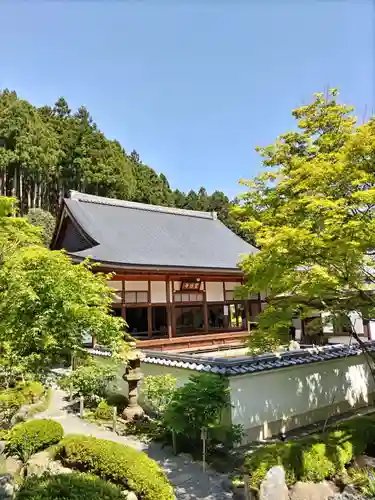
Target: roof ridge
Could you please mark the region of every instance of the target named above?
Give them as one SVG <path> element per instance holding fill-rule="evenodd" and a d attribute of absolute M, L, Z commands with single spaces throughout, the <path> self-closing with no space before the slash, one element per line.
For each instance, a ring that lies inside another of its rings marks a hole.
<path fill-rule="evenodd" d="M 129 201 L 109 198 L 83 193 L 77 191 L 71 190 L 69 194 L 70 199 L 82 202 L 98 204 L 119 207 L 142 210 L 169 214 L 216 220 L 217 216 L 216 212 L 208 212 L 191 210 L 175 208 Z"/>

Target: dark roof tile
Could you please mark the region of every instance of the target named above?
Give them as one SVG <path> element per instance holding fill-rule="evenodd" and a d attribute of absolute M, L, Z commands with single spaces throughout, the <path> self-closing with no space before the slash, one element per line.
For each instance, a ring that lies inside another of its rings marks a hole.
<path fill-rule="evenodd" d="M 64 200 L 68 210 L 82 229 L 96 244 L 84 250 L 70 253 L 79 258 L 91 256 L 94 260 L 104 263 L 139 266 L 158 266 L 209 269 L 222 269 L 235 270 L 242 254 L 255 253 L 257 250 L 232 232 L 211 213 L 174 209 L 99 197 L 71 191 L 71 198 Z"/>

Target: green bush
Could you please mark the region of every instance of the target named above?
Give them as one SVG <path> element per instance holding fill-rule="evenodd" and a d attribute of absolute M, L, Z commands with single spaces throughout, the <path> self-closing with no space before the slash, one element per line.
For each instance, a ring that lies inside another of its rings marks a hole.
<path fill-rule="evenodd" d="M 250 477 L 250 486 L 257 489 L 270 467 L 277 465 L 284 465 L 288 484 L 293 484 L 296 480 L 318 482 L 342 472 L 345 466 L 357 455 L 365 452 L 367 447 L 375 442 L 375 420 L 370 417 L 359 417 L 339 424 L 330 431 L 323 434 L 310 436 L 299 440 L 262 446 L 246 457 L 245 467 Z"/>
<path fill-rule="evenodd" d="M 90 362 L 91 363 L 79 367 L 68 375 L 59 380 L 59 384 L 62 389 L 69 390 L 71 386 L 75 394 L 83 395 L 88 398 L 93 398 L 94 396 L 104 398 L 109 386 L 115 379 L 115 372 L 113 366 L 106 366 L 98 363 Z"/>
<path fill-rule="evenodd" d="M 27 478 L 16 495 L 16 500 L 56 500 L 60 499 L 69 500 L 124 500 L 124 496 L 120 488 L 90 474 L 74 472 L 70 474 L 63 474 L 55 475 L 45 474 L 40 477 L 32 476 Z"/>
<path fill-rule="evenodd" d="M 1 427 L 8 427 L 12 418 L 25 403 L 26 405 L 26 400 L 22 392 L 14 388 L 12 389 L 6 389 L 0 393 L 0 421 Z"/>
<path fill-rule="evenodd" d="M 141 391 L 145 399 L 145 401 L 156 413 L 160 415 L 164 413 L 168 405 L 172 399 L 177 385 L 177 379 L 170 375 L 159 375 L 155 376 L 148 376 L 144 378 Z"/>
<path fill-rule="evenodd" d="M 56 457 L 60 459 L 66 466 L 89 472 L 123 486 L 139 495 L 144 500 L 174 500 L 173 490 L 164 473 L 157 463 L 151 459 L 144 453 L 118 443 L 87 436 L 71 436 L 63 439 L 57 448 Z"/>
<path fill-rule="evenodd" d="M 31 455 L 50 446 L 59 442 L 63 436 L 63 429 L 60 424 L 52 420 L 34 420 L 18 424 L 13 427 L 9 433 L 7 439 L 7 452 L 18 455 L 24 463 L 27 461 Z"/>
<path fill-rule="evenodd" d="M 209 374 L 201 374 L 197 375 L 192 375 L 188 383 L 174 391 L 172 398 L 166 409 L 163 422 L 167 429 L 176 433 L 181 434 L 193 440 L 200 439 L 201 429 L 206 428 L 213 430 L 221 425 L 221 419 L 223 411 L 231 406 L 229 398 L 229 390 L 226 379 L 217 375 Z"/>
<path fill-rule="evenodd" d="M 113 409 L 111 406 L 110 407 L 106 401 L 102 400 L 98 405 L 94 413 L 95 418 L 99 420 L 111 420 L 113 416 Z"/>

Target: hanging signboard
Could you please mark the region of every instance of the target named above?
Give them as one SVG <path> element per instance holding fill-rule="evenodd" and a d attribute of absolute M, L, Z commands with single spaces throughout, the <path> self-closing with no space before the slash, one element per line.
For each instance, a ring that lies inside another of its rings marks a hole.
<path fill-rule="evenodd" d="M 200 281 L 182 281 L 180 290 L 183 291 L 200 291 L 201 283 Z"/>
<path fill-rule="evenodd" d="M 229 314 L 229 309 L 228 305 L 224 305 L 224 316 L 228 316 Z"/>

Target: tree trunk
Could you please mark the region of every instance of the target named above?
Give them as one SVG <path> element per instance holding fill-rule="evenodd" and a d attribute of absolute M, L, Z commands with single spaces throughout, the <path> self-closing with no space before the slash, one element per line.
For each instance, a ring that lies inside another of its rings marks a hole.
<path fill-rule="evenodd" d="M 20 209 L 21 215 L 24 215 L 24 208 L 23 189 L 23 178 L 22 171 L 20 171 L 19 178 L 19 193 L 20 205 Z"/>
<path fill-rule="evenodd" d="M 14 165 L 13 177 L 13 181 L 11 195 L 12 197 L 16 197 L 17 195 L 17 177 L 18 173 L 17 171 L 17 167 L 18 166 Z"/>

